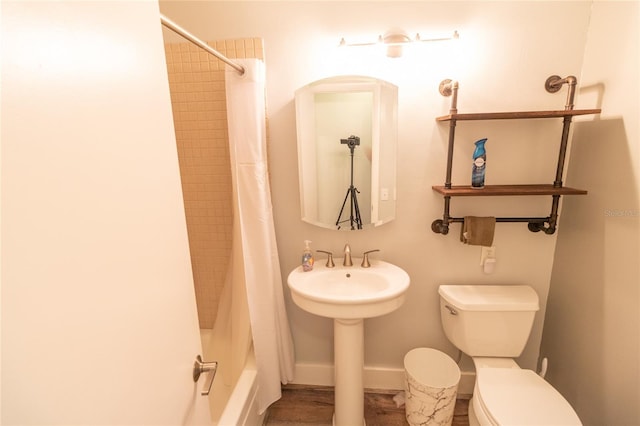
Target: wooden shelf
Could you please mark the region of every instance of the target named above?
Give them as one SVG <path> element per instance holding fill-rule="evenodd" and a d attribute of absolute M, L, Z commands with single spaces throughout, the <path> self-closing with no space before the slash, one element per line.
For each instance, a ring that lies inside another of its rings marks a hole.
<path fill-rule="evenodd" d="M 511 119 L 551 118 L 560 118 L 568 116 L 574 116 L 594 114 L 599 114 L 602 109 L 584 109 L 582 110 L 563 110 L 541 111 L 506 112 L 474 113 L 456 113 L 438 117 L 437 116 L 436 121 L 469 120 L 488 120 Z"/>
<path fill-rule="evenodd" d="M 442 218 L 433 221 L 431 227 L 433 232 L 445 235 L 449 233 L 449 224 L 456 222 L 464 222 L 464 218 L 451 216 L 450 211 L 451 197 L 521 196 L 552 196 L 551 209 L 549 216 L 545 217 L 496 217 L 496 222 L 527 222 L 529 231 L 538 232 L 542 231 L 546 234 L 553 234 L 556 229 L 561 195 L 585 195 L 588 191 L 566 187 L 556 187 L 552 184 L 489 185 L 479 189 L 470 186 L 452 185 L 452 167 L 456 126 L 458 121 L 536 119 L 562 118 L 562 130 L 555 178 L 552 182 L 561 183 L 572 117 L 576 116 L 597 114 L 601 113 L 601 109 L 572 109 L 550 110 L 503 112 L 458 113 L 457 105 L 458 93 L 458 84 L 450 80 L 443 80 L 440 85 L 440 93 L 444 96 L 451 96 L 451 107 L 448 115 L 436 117 L 436 122 L 449 122 L 449 134 L 447 162 L 445 185 L 433 186 L 434 191 L 444 196 L 444 209 Z M 568 84 L 567 105 L 572 105 L 577 84 L 575 76 L 569 76 L 564 79 L 552 74 L 545 83 L 546 92 L 553 93 L 558 91 L 562 85 Z"/>
<path fill-rule="evenodd" d="M 523 195 L 527 196 L 536 195 L 585 195 L 588 191 L 566 187 L 555 187 L 550 184 L 527 184 L 525 185 L 487 185 L 481 189 L 475 189 L 470 186 L 464 186 L 456 185 L 448 189 L 443 186 L 432 186 L 433 190 L 445 196 L 516 196 Z"/>

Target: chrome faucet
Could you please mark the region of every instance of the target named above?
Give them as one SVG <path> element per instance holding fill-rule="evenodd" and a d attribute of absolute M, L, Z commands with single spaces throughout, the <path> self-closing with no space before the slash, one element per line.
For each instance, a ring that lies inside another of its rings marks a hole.
<path fill-rule="evenodd" d="M 351 256 L 351 250 L 349 244 L 346 244 L 344 248 L 344 257 L 343 266 L 352 266 L 353 264 Z"/>

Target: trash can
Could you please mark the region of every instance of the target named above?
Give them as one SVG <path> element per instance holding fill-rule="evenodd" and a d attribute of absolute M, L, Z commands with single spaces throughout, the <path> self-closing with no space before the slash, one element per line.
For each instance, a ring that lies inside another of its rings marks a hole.
<path fill-rule="evenodd" d="M 451 425 L 453 417 L 458 385 L 460 378 L 460 369 L 451 357 L 440 351 L 429 348 L 417 348 L 408 352 L 404 358 L 405 378 L 405 410 L 407 422 L 412 426 L 423 425 Z"/>

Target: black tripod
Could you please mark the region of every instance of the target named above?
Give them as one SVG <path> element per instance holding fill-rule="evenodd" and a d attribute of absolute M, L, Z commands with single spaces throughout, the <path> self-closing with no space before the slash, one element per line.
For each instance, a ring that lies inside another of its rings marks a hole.
<path fill-rule="evenodd" d="M 338 215 L 335 225 L 340 229 L 340 224 L 349 221 L 351 230 L 358 229 L 362 229 L 362 222 L 356 194 L 360 192 L 353 186 L 354 172 L 354 154 L 355 146 L 360 144 L 360 138 L 356 136 L 351 136 L 347 139 L 341 139 L 341 144 L 347 144 L 350 150 L 350 185 L 347 191 L 341 208 Z M 341 221 L 341 219 L 346 203 L 350 197 L 350 218 Z"/>

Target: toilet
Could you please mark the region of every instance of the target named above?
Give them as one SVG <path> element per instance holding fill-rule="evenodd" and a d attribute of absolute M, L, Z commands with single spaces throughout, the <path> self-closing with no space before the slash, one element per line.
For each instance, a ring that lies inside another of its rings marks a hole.
<path fill-rule="evenodd" d="M 471 426 L 510 425 L 582 425 L 581 421 L 571 406 L 560 393 L 534 371 L 520 368 L 514 359 L 521 354 L 528 340 L 536 313 L 539 309 L 538 295 L 530 286 L 520 285 L 440 285 L 439 290 L 442 325 L 448 339 L 459 349 L 473 359 L 476 370 L 476 381 L 469 407 L 469 422 Z"/>

